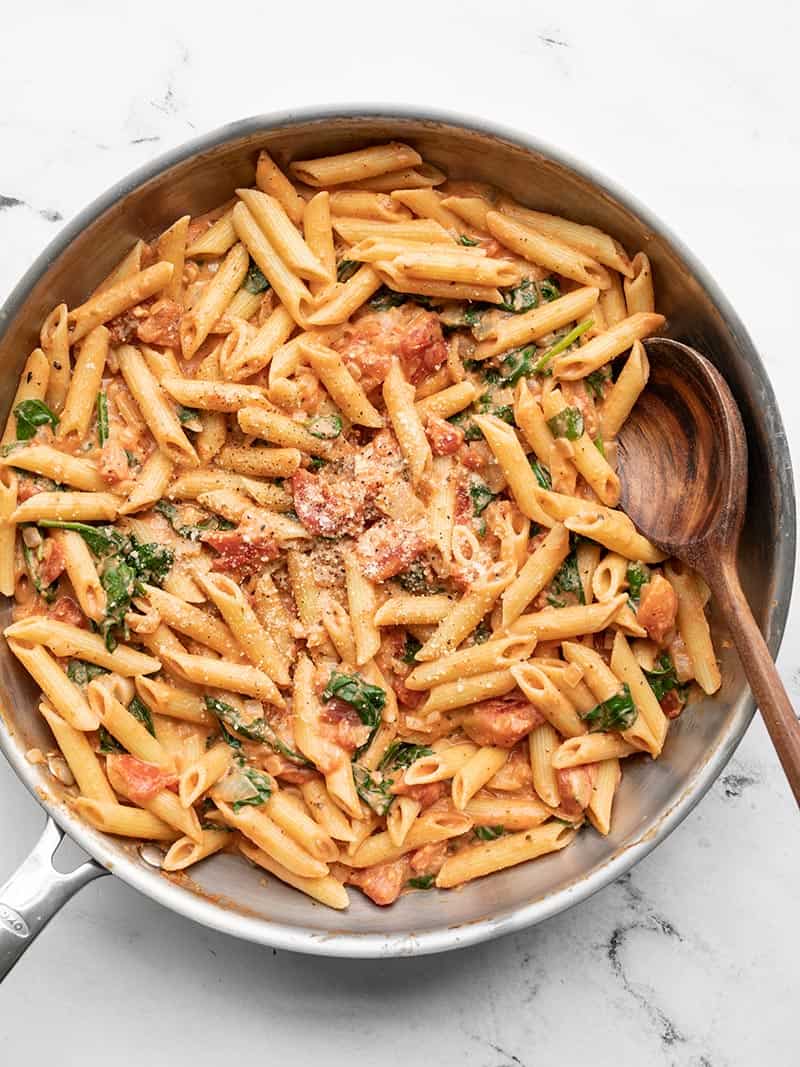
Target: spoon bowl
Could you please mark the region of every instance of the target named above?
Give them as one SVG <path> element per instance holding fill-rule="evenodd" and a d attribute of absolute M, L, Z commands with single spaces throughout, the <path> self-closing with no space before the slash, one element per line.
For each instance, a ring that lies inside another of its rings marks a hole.
<path fill-rule="evenodd" d="M 663 551 L 700 573 L 711 589 L 728 626 L 752 690 L 798 803 L 800 799 L 800 725 L 742 590 L 736 569 L 737 547 L 746 506 L 748 466 L 746 437 L 738 407 L 722 375 L 707 358 L 685 344 L 667 338 L 652 338 L 644 342 L 650 366 L 648 383 L 621 430 L 618 443 L 622 507 L 642 534 Z"/>
<path fill-rule="evenodd" d="M 644 342 L 650 365 L 648 384 L 623 427 L 618 441 L 622 506 L 646 537 L 693 567 L 696 554 L 709 543 L 727 544 L 738 537 L 744 515 L 747 489 L 747 444 L 739 410 L 725 381 L 710 361 L 688 346 L 668 338 L 652 338 Z"/>

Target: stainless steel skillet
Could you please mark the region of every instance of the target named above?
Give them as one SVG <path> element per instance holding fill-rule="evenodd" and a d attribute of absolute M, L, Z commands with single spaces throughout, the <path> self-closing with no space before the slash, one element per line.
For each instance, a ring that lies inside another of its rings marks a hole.
<path fill-rule="evenodd" d="M 668 315 L 669 334 L 707 353 L 724 374 L 744 415 L 750 455 L 750 495 L 739 564 L 746 591 L 773 654 L 778 651 L 788 608 L 795 554 L 795 502 L 789 453 L 773 390 L 745 328 L 709 276 L 673 235 L 633 200 L 584 168 L 523 134 L 459 116 L 386 107 L 336 107 L 249 118 L 197 139 L 134 172 L 75 218 L 36 261 L 0 310 L 0 417 L 7 413 L 22 364 L 37 340 L 38 323 L 56 302 L 79 303 L 138 237 L 153 235 L 186 211 L 197 214 L 227 199 L 238 185 L 252 182 L 255 153 L 263 146 L 279 157 L 308 157 L 390 138 L 408 141 L 454 177 L 471 177 L 501 185 L 523 202 L 598 225 L 620 239 L 632 251 L 646 249 L 653 265 L 660 309 Z M 664 756 L 656 763 L 641 761 L 626 771 L 610 838 L 586 830 L 569 850 L 472 884 L 458 893 L 418 893 L 401 898 L 393 908 L 382 911 L 355 893 L 348 913 L 333 913 L 271 879 L 265 887 L 260 873 L 231 856 L 215 856 L 192 871 L 192 880 L 169 880 L 146 863 L 135 846 L 99 834 L 70 814 L 57 783 L 23 756 L 28 747 L 50 743 L 37 711 L 34 688 L 4 646 L 0 651 L 0 745 L 21 780 L 48 813 L 48 828 L 29 858 L 0 891 L 0 976 L 7 971 L 57 910 L 85 883 L 110 871 L 169 908 L 209 926 L 255 942 L 296 951 L 344 957 L 384 957 L 438 952 L 471 944 L 537 923 L 583 900 L 626 871 L 668 835 L 703 796 L 730 758 L 753 716 L 753 704 L 735 655 L 722 648 L 724 687 L 716 699 L 695 706 L 671 729 Z M 57 874 L 49 860 L 64 830 L 94 858 L 68 876 Z"/>

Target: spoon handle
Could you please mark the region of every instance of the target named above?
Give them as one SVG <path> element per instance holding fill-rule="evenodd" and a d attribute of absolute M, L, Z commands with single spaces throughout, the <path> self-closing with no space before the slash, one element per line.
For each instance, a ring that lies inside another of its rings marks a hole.
<path fill-rule="evenodd" d="M 735 564 L 732 560 L 717 557 L 706 569 L 710 586 L 729 628 L 753 694 L 796 800 L 800 805 L 800 724 L 782 682 L 772 657 L 753 616 L 740 584 Z"/>

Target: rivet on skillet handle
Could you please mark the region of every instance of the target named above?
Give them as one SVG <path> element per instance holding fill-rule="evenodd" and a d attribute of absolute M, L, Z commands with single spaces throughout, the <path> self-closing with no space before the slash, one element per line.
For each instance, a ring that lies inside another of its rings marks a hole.
<path fill-rule="evenodd" d="M 0 889 L 0 982 L 6 976 L 20 957 L 50 920 L 78 890 L 98 877 L 110 873 L 92 859 L 66 874 L 59 873 L 53 865 L 52 858 L 64 836 L 63 832 L 49 816 L 44 831 L 34 848 L 18 869 Z"/>

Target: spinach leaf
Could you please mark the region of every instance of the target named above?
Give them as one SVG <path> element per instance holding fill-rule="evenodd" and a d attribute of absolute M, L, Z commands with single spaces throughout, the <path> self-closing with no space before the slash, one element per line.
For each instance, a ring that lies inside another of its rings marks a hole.
<path fill-rule="evenodd" d="M 480 242 L 477 240 L 472 238 L 465 234 L 461 234 L 459 237 L 459 243 L 464 246 L 470 247 L 479 245 Z"/>
<path fill-rule="evenodd" d="M 226 726 L 247 739 L 264 743 L 291 762 L 301 766 L 311 766 L 310 761 L 292 749 L 281 740 L 269 722 L 263 717 L 245 723 L 237 709 L 220 699 L 206 695 L 204 699 L 206 707 L 219 719 L 221 727 Z M 242 747 L 238 741 L 233 747 Z"/>
<path fill-rule="evenodd" d="M 578 407 L 565 407 L 561 412 L 546 421 L 554 437 L 564 437 L 570 440 L 575 440 L 581 437 L 584 431 L 584 423 L 582 413 Z"/>
<path fill-rule="evenodd" d="M 559 298 L 561 294 L 558 285 L 551 279 L 546 279 L 538 282 L 538 289 L 541 296 L 545 301 L 549 302 Z"/>
<path fill-rule="evenodd" d="M 404 650 L 401 657 L 404 663 L 413 664 L 415 661 L 416 654 L 422 646 L 421 642 L 412 634 L 407 631 L 405 638 Z"/>
<path fill-rule="evenodd" d="M 479 479 L 475 478 L 471 481 L 468 492 L 473 504 L 473 516 L 480 516 L 488 505 L 494 499 L 496 494 L 492 493 L 488 486 Z"/>
<path fill-rule="evenodd" d="M 235 524 L 215 514 L 210 515 L 196 524 L 180 524 L 179 511 L 175 505 L 166 500 L 162 499 L 155 504 L 154 509 L 165 517 L 175 532 L 180 536 L 191 541 L 198 541 L 203 533 L 218 530 L 227 530 L 235 528 Z"/>
<path fill-rule="evenodd" d="M 312 471 L 317 471 L 326 465 L 327 461 L 321 457 L 309 457 L 308 465 L 308 469 Z"/>
<path fill-rule="evenodd" d="M 128 706 L 128 710 L 138 721 L 142 723 L 150 734 L 155 737 L 155 731 L 150 708 L 136 695 L 132 700 Z"/>
<path fill-rule="evenodd" d="M 444 307 L 439 313 L 440 322 L 444 329 L 451 330 L 462 328 L 467 328 L 471 329 L 479 324 L 482 316 L 490 305 L 478 304 L 467 304 L 459 303 Z M 478 361 L 466 361 L 476 363 Z"/>
<path fill-rule="evenodd" d="M 98 748 L 101 753 L 110 754 L 116 754 L 125 753 L 125 749 L 107 730 L 103 725 L 100 725 L 98 731 Z"/>
<path fill-rule="evenodd" d="M 50 602 L 54 599 L 55 595 L 57 580 L 46 587 L 43 583 L 38 564 L 40 561 L 39 554 L 22 541 L 22 552 L 25 565 L 32 583 L 36 591 L 46 602 Z"/>
<path fill-rule="evenodd" d="M 174 563 L 174 554 L 170 549 L 156 543 L 140 543 L 132 533 L 127 539 L 128 543 L 123 547 L 122 552 L 126 563 L 134 569 L 137 583 L 161 584 Z"/>
<path fill-rule="evenodd" d="M 512 351 L 502 360 L 499 371 L 501 380 L 507 385 L 514 385 L 520 378 L 530 376 L 533 372 L 532 362 L 536 351 L 535 346 L 529 345 Z"/>
<path fill-rule="evenodd" d="M 493 393 L 490 390 L 478 398 L 475 403 L 478 413 L 483 414 L 489 413 L 511 425 L 515 425 L 514 411 L 512 405 L 503 405 L 493 406 Z"/>
<path fill-rule="evenodd" d="M 265 291 L 270 288 L 270 284 L 265 276 L 255 261 L 251 258 L 249 268 L 242 287 L 248 292 L 252 294 L 258 294 Z"/>
<path fill-rule="evenodd" d="M 415 761 L 425 756 L 432 755 L 433 750 L 426 746 L 402 741 L 396 738 L 388 747 L 378 766 L 379 771 L 408 768 Z"/>
<path fill-rule="evenodd" d="M 97 427 L 98 441 L 101 447 L 108 441 L 109 435 L 109 422 L 107 398 L 106 393 L 101 391 L 97 396 Z"/>
<path fill-rule="evenodd" d="M 576 593 L 580 604 L 585 604 L 585 599 L 583 587 L 578 569 L 576 552 L 572 551 L 563 562 L 553 580 L 553 587 L 556 592 L 567 593 Z"/>
<path fill-rule="evenodd" d="M 492 634 L 492 631 L 484 619 L 477 626 L 473 632 L 472 637 L 472 644 L 482 644 L 489 640 Z"/>
<path fill-rule="evenodd" d="M 243 765 L 241 771 L 256 791 L 254 796 L 232 802 L 232 809 L 235 813 L 245 806 L 259 806 L 265 803 L 272 795 L 273 781 L 270 776 L 248 765 Z"/>
<path fill-rule="evenodd" d="M 664 696 L 671 690 L 678 690 L 681 697 L 685 699 L 688 686 L 681 684 L 678 680 L 674 664 L 668 653 L 663 652 L 657 660 L 653 670 L 643 672 L 657 700 L 661 701 Z"/>
<path fill-rule="evenodd" d="M 111 526 L 93 526 L 79 522 L 55 520 L 39 520 L 38 525 L 44 528 L 56 528 L 70 530 L 79 533 L 95 556 L 102 558 L 121 551 L 125 538 Z"/>
<path fill-rule="evenodd" d="M 501 405 L 494 408 L 491 413 L 496 417 L 512 426 L 516 425 L 515 421 L 513 405 Z"/>
<path fill-rule="evenodd" d="M 636 719 L 638 712 L 631 695 L 629 685 L 624 683 L 621 690 L 586 713 L 581 716 L 593 732 L 623 731 L 632 726 Z"/>
<path fill-rule="evenodd" d="M 542 489 L 549 490 L 552 488 L 552 480 L 549 470 L 540 463 L 537 459 L 533 458 L 529 462 L 535 476 L 538 484 Z"/>
<path fill-rule="evenodd" d="M 386 702 L 386 694 L 383 689 L 368 682 L 359 674 L 348 675 L 340 674 L 334 670 L 322 695 L 322 700 L 327 701 L 336 698 L 349 704 L 357 711 L 362 723 L 374 730 L 381 722 L 382 712 Z"/>
<path fill-rule="evenodd" d="M 428 875 L 416 876 L 408 878 L 407 885 L 412 888 L 422 890 L 427 890 L 433 888 L 435 884 L 435 880 L 436 876 L 433 874 L 426 874 Z"/>
<path fill-rule="evenodd" d="M 516 314 L 522 313 L 536 307 L 539 302 L 539 292 L 534 282 L 526 277 L 519 285 L 501 292 L 502 301 L 499 306 L 502 310 Z"/>
<path fill-rule="evenodd" d="M 113 651 L 118 643 L 113 631 L 119 627 L 124 637 L 128 636 L 124 621 L 136 588 L 136 571 L 123 560 L 106 567 L 100 577 L 101 584 L 106 594 L 106 609 L 104 617 L 99 627 L 99 631 L 103 637 L 108 650 Z"/>
<path fill-rule="evenodd" d="M 607 364 L 602 367 L 592 372 L 583 379 L 586 390 L 596 399 L 603 399 L 603 384 L 611 379 L 611 365 Z"/>
<path fill-rule="evenodd" d="M 14 409 L 13 413 L 16 419 L 16 432 L 17 440 L 29 440 L 34 436 L 38 428 L 47 424 L 54 428 L 59 424 L 59 417 L 39 398 L 30 398 L 21 401 Z"/>
<path fill-rule="evenodd" d="M 470 413 L 466 411 L 462 411 L 456 415 L 450 417 L 447 421 L 463 430 L 464 434 L 464 440 L 469 442 L 482 439 L 483 435 L 481 430 L 474 421 Z"/>
<path fill-rule="evenodd" d="M 642 562 L 637 561 L 628 563 L 626 573 L 626 577 L 630 599 L 637 603 L 640 598 L 643 585 L 648 584 L 650 580 L 650 572 L 648 567 Z"/>
<path fill-rule="evenodd" d="M 606 455 L 604 442 L 603 441 L 602 436 L 599 435 L 595 438 L 593 443 L 603 457 L 605 458 Z"/>
<path fill-rule="evenodd" d="M 402 306 L 409 298 L 408 294 L 396 292 L 384 286 L 368 301 L 368 305 L 374 310 L 381 311 L 385 311 L 393 307 Z"/>
<path fill-rule="evenodd" d="M 479 826 L 474 828 L 473 833 L 480 841 L 490 841 L 495 840 L 505 834 L 505 828 L 501 825 L 496 825 L 492 826 Z"/>
<path fill-rule="evenodd" d="M 178 404 L 176 407 L 176 413 L 180 423 L 183 425 L 191 422 L 199 418 L 200 412 L 196 409 Z"/>
<path fill-rule="evenodd" d="M 228 744 L 235 752 L 241 753 L 242 748 L 242 744 L 240 740 L 227 730 L 222 721 L 218 720 L 220 732 L 220 737 L 218 738 L 213 735 L 209 735 L 206 740 L 206 750 L 210 749 L 219 739 Z"/>
<path fill-rule="evenodd" d="M 348 280 L 360 269 L 363 264 L 361 262 L 344 259 L 339 262 L 337 269 L 337 280 L 342 283 Z"/>
<path fill-rule="evenodd" d="M 87 685 L 89 681 L 98 676 L 109 672 L 107 669 L 98 665 L 76 658 L 69 661 L 66 672 L 69 679 L 74 683 L 81 686 Z"/>
<path fill-rule="evenodd" d="M 439 591 L 440 587 L 430 581 L 425 565 L 417 559 L 409 565 L 405 570 L 397 575 L 396 579 L 404 591 L 416 595 L 422 595 L 431 594 Z"/>
<path fill-rule="evenodd" d="M 481 371 L 483 377 L 487 384 L 493 385 L 501 382 L 501 373 L 498 368 L 479 361 L 466 361 L 476 365 L 471 368 Z"/>
<path fill-rule="evenodd" d="M 342 429 L 342 418 L 337 414 L 330 414 L 315 417 L 309 421 L 306 428 L 310 434 L 316 438 L 324 440 L 332 440 L 340 436 Z"/>
<path fill-rule="evenodd" d="M 153 543 L 142 543 L 132 534 L 124 535 L 110 526 L 94 527 L 84 523 L 47 520 L 40 520 L 39 526 L 67 529 L 77 532 L 83 537 L 91 551 L 105 563 L 99 579 L 106 594 L 106 614 L 98 628 L 111 652 L 118 642 L 112 631 L 118 627 L 127 636 L 124 618 L 130 606 L 131 599 L 140 592 L 144 583 L 161 584 L 174 560 L 173 552 L 164 546 Z"/>
<path fill-rule="evenodd" d="M 352 768 L 356 790 L 363 801 L 378 815 L 385 816 L 394 800 L 394 796 L 390 791 L 394 780 L 383 778 L 379 772 L 377 777 L 373 777 L 372 773 L 360 764 L 353 763 Z"/>
<path fill-rule="evenodd" d="M 555 356 L 563 352 L 579 339 L 593 324 L 593 319 L 589 318 L 576 326 L 557 341 L 539 358 L 534 368 L 535 373 L 544 373 L 550 360 Z"/>

